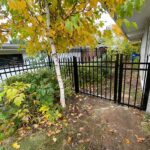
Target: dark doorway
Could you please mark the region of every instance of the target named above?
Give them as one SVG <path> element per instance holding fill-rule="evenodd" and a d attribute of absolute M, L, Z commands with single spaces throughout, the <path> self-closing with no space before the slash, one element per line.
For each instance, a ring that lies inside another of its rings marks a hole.
<path fill-rule="evenodd" d="M 0 55 L 0 66 L 4 66 L 10 64 L 8 65 L 14 64 L 23 63 L 23 58 L 22 54 L 10 54 L 6 55 Z"/>

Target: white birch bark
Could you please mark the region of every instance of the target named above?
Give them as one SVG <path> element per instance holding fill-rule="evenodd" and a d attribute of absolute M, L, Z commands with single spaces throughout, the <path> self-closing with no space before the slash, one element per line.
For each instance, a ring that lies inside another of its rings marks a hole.
<path fill-rule="evenodd" d="M 54 62 L 56 74 L 59 86 L 60 92 L 60 102 L 62 106 L 62 107 L 66 107 L 65 101 L 65 97 L 64 86 L 60 70 L 59 60 L 58 59 L 55 45 L 53 39 L 49 37 L 49 44 L 50 42 L 52 52 L 51 55 Z M 47 27 L 48 31 L 50 28 L 50 13 L 48 4 L 47 0 L 45 0 L 46 17 Z"/>

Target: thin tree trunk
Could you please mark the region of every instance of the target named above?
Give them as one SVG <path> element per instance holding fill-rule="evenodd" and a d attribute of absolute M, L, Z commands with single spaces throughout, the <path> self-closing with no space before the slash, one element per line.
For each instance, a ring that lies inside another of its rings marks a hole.
<path fill-rule="evenodd" d="M 60 70 L 60 67 L 58 58 L 55 45 L 53 39 L 49 37 L 49 42 L 51 46 L 52 53 L 51 55 L 54 62 L 56 73 L 57 78 L 60 90 L 60 102 L 62 106 L 62 107 L 66 107 L 65 100 L 64 86 Z M 50 13 L 48 4 L 47 0 L 45 0 L 46 17 L 47 24 L 47 28 L 49 31 L 50 27 Z"/>

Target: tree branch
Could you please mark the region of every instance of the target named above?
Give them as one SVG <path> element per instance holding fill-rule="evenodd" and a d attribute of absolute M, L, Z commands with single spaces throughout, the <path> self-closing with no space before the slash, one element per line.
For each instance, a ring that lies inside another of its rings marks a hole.
<path fill-rule="evenodd" d="M 65 13 L 62 7 L 61 3 L 62 1 L 61 0 L 57 0 L 58 3 L 57 8 L 58 6 L 57 10 L 60 10 L 60 13 L 59 13 L 62 18 L 64 18 L 64 15 L 62 14 L 66 14 Z"/>
<path fill-rule="evenodd" d="M 65 17 L 65 20 L 69 18 L 69 17 L 74 15 L 77 14 L 84 12 L 85 10 L 87 11 L 91 11 L 90 10 L 86 10 L 86 8 L 88 3 L 86 3 L 86 1 L 81 3 L 78 3 L 78 0 L 73 6 L 70 13 L 68 13 L 70 14 Z M 76 11 L 76 7 L 78 4 L 82 5 L 80 4 L 84 4 L 85 2 L 85 5 L 82 10 L 78 11 Z"/>
<path fill-rule="evenodd" d="M 31 16 L 35 18 L 36 19 L 38 24 L 41 26 L 42 26 L 41 22 L 39 20 L 35 14 L 34 16 L 34 12 L 31 10 L 29 5 L 27 1 L 25 0 L 27 8 Z"/>

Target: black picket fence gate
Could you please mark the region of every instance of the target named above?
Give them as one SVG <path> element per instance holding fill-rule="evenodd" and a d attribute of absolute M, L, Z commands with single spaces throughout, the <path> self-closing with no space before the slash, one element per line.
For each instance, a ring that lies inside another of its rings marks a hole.
<path fill-rule="evenodd" d="M 98 97 L 112 101 L 116 103 L 129 106 L 143 110 L 146 110 L 149 95 L 150 87 L 150 63 L 148 63 L 148 58 L 146 62 L 141 62 L 140 57 L 136 62 L 131 61 L 128 56 L 120 55 L 118 54 L 110 56 L 105 54 L 98 57 L 88 57 L 76 58 L 78 57 L 64 58 L 59 60 L 61 71 L 64 75 L 64 78 L 69 78 L 72 83 L 73 90 L 77 93 L 82 93 Z M 0 67 L 0 75 L 2 81 L 9 77 L 15 75 L 20 74 L 26 71 L 35 71 L 38 69 L 46 67 L 54 71 L 54 65 L 52 59 L 48 58 L 40 61 L 34 60 L 29 60 L 22 63 L 18 63 L 16 62 Z"/>

